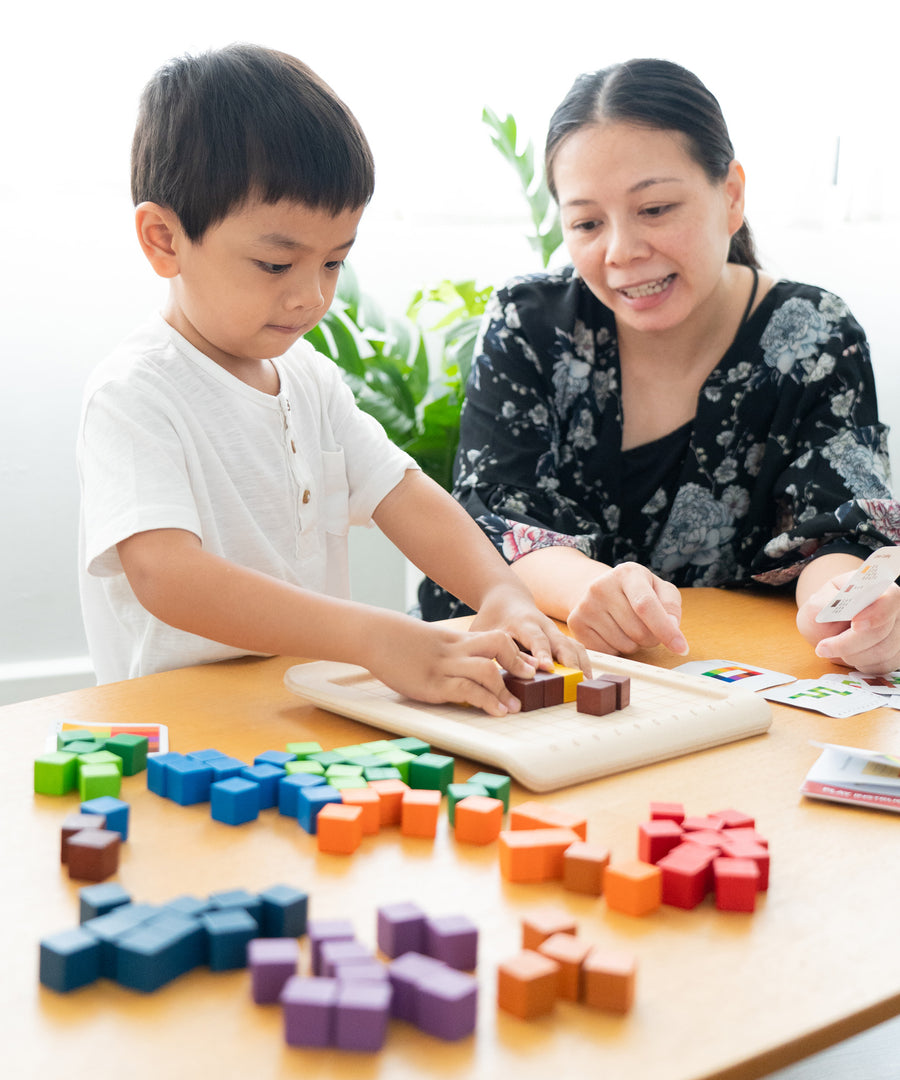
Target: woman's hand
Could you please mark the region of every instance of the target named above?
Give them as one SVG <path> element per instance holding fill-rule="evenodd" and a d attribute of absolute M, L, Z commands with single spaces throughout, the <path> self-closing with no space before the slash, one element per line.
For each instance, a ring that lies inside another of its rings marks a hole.
<path fill-rule="evenodd" d="M 606 569 L 594 578 L 569 614 L 568 626 L 575 638 L 591 649 L 608 653 L 627 655 L 641 648 L 649 648 L 661 644 L 679 655 L 686 655 L 690 648 L 680 629 L 681 597 L 677 587 L 663 580 L 641 565 L 629 562 Z"/>
<path fill-rule="evenodd" d="M 879 597 L 848 622 L 816 623 L 816 615 L 848 581 L 854 571 L 849 571 L 828 580 L 801 602 L 797 614 L 797 625 L 803 637 L 815 647 L 816 655 L 840 665 L 869 674 L 883 674 L 900 668 L 900 588 L 894 583 Z"/>

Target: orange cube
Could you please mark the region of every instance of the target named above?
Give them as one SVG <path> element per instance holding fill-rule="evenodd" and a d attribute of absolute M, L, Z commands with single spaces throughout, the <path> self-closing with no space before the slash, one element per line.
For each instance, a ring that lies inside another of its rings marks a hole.
<path fill-rule="evenodd" d="M 529 830 L 504 830 L 499 833 L 499 847 L 501 874 L 509 881 L 534 883 L 552 880 L 561 880 L 563 876 L 563 858 L 565 850 L 580 839 L 571 829 L 547 829 Z"/>
<path fill-rule="evenodd" d="M 395 779 L 371 780 L 368 787 L 377 792 L 380 798 L 380 822 L 382 826 L 389 825 L 400 825 L 402 816 L 402 799 L 405 791 L 409 790 L 407 785 L 401 780 Z"/>
<path fill-rule="evenodd" d="M 560 828 L 567 828 L 576 832 L 581 840 L 586 840 L 587 824 L 585 817 L 564 809 L 533 801 L 528 801 L 510 809 L 509 828 L 513 830 L 521 829 Z"/>
<path fill-rule="evenodd" d="M 472 795 L 465 798 L 456 804 L 454 818 L 454 833 L 456 841 L 482 845 L 495 841 L 499 836 L 502 826 L 504 807 L 502 800 L 486 796 Z"/>
<path fill-rule="evenodd" d="M 604 874 L 610 860 L 610 850 L 602 846 L 582 841 L 571 845 L 563 854 L 563 886 L 568 890 L 589 895 L 598 896 L 602 895 Z"/>
<path fill-rule="evenodd" d="M 362 827 L 363 835 L 373 835 L 378 833 L 380 829 L 380 797 L 377 792 L 370 787 L 365 788 L 343 789 L 341 795 L 343 804 L 360 806 L 362 810 Z"/>
<path fill-rule="evenodd" d="M 408 788 L 401 796 L 401 833 L 406 836 L 426 838 L 435 838 L 442 795 L 439 789 L 416 789 Z"/>
<path fill-rule="evenodd" d="M 574 936 L 577 930 L 576 922 L 563 908 L 546 907 L 533 912 L 522 920 L 522 949 L 536 951 L 543 942 L 552 936 L 563 933 Z"/>
<path fill-rule="evenodd" d="M 632 955 L 619 951 L 596 947 L 588 953 L 582 965 L 583 1001 L 587 1005 L 606 1010 L 622 1013 L 628 1012 L 633 1005 L 635 988 L 636 962 Z"/>
<path fill-rule="evenodd" d="M 320 852 L 335 854 L 351 854 L 358 848 L 362 840 L 362 807 L 341 803 L 327 803 L 320 809 L 317 819 L 317 844 Z"/>
<path fill-rule="evenodd" d="M 550 958 L 530 950 L 523 950 L 514 957 L 498 965 L 498 1007 L 522 1019 L 530 1019 L 546 1014 L 553 1010 L 556 1001 L 559 972 L 559 965 Z"/>
<path fill-rule="evenodd" d="M 645 915 L 657 910 L 661 906 L 662 886 L 662 874 L 658 867 L 636 860 L 608 865 L 604 875 L 604 894 L 609 909 L 636 916 Z"/>
<path fill-rule="evenodd" d="M 556 933 L 542 942 L 537 951 L 555 961 L 560 966 L 557 995 L 563 1000 L 578 1001 L 582 999 L 582 965 L 593 946 L 580 940 L 570 933 Z"/>

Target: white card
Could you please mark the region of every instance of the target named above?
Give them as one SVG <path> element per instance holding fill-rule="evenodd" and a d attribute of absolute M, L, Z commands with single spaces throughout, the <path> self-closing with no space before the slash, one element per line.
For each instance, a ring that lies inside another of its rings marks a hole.
<path fill-rule="evenodd" d="M 868 691 L 846 684 L 850 681 L 843 676 L 835 676 L 829 683 L 829 676 L 824 676 L 818 680 L 812 679 L 798 680 L 791 685 L 768 690 L 763 695 L 767 700 L 820 712 L 835 718 L 845 718 L 882 707 L 886 700 Z"/>
<path fill-rule="evenodd" d="M 678 666 L 675 670 L 692 675 L 711 678 L 720 684 L 726 685 L 728 689 L 744 689 L 756 691 L 778 685 L 795 681 L 795 677 L 790 675 L 763 668 L 757 665 L 749 665 L 725 660 L 690 661 Z"/>
<path fill-rule="evenodd" d="M 882 548 L 872 553 L 856 571 L 848 582 L 822 609 L 815 618 L 818 623 L 849 621 L 882 594 L 900 574 L 900 546 Z"/>
<path fill-rule="evenodd" d="M 850 678 L 854 679 L 867 689 L 876 694 L 891 697 L 900 694 L 900 671 L 895 671 L 882 675 L 875 675 L 854 671 L 850 673 Z"/>

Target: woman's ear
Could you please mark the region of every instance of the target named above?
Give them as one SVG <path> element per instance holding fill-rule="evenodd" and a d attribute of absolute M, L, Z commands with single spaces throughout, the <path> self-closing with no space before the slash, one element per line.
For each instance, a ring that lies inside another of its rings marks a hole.
<path fill-rule="evenodd" d="M 728 215 L 729 231 L 732 236 L 739 230 L 744 221 L 745 175 L 743 168 L 739 162 L 732 160 L 724 184 Z"/>
<path fill-rule="evenodd" d="M 174 278 L 179 274 L 178 243 L 182 233 L 177 216 L 174 212 L 151 202 L 145 202 L 138 205 L 135 212 L 135 225 L 140 246 L 156 274 L 163 278 Z"/>

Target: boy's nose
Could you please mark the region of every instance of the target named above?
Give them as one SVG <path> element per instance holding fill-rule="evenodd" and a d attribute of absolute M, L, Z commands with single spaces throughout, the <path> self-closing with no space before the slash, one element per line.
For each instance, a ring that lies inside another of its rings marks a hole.
<path fill-rule="evenodd" d="M 293 287 L 289 291 L 288 302 L 291 307 L 306 308 L 314 308 L 321 307 L 324 302 L 324 293 L 317 275 L 310 277 L 293 283 Z"/>

